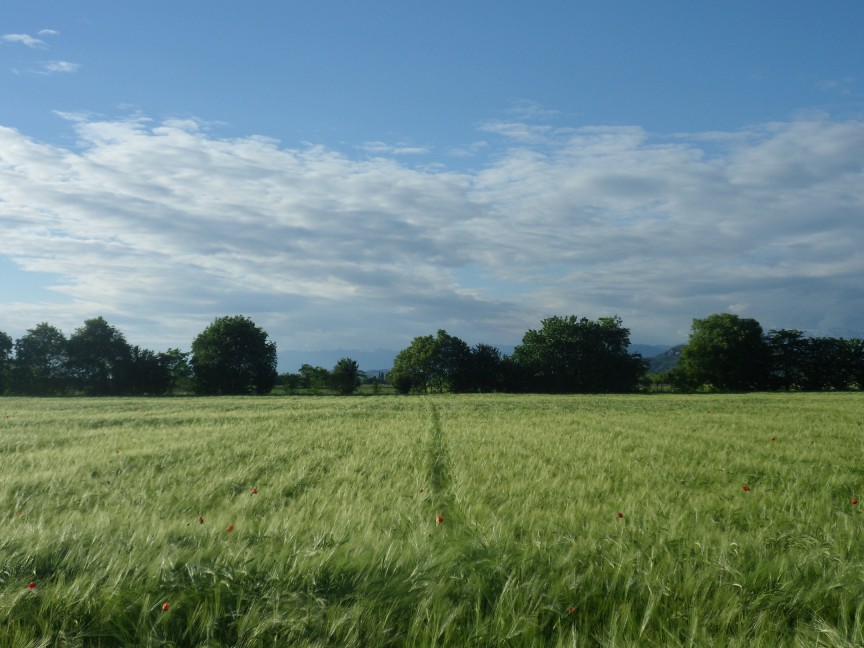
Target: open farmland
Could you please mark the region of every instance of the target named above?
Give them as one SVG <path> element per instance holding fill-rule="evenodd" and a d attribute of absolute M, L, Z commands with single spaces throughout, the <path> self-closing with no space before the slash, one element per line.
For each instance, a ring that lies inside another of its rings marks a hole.
<path fill-rule="evenodd" d="M 781 395 L 527 396 L 501 395 L 355 398 L 0 399 L 0 646 L 395 646 L 864 645 L 864 394 Z"/>

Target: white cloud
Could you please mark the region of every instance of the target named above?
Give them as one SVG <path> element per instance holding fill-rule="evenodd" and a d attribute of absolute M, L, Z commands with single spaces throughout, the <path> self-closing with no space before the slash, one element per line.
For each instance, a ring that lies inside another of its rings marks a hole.
<path fill-rule="evenodd" d="M 42 72 L 47 74 L 66 73 L 72 73 L 77 72 L 80 68 L 80 64 L 61 60 L 59 61 L 49 61 L 42 63 L 40 68 Z"/>
<path fill-rule="evenodd" d="M 599 127 L 544 130 L 541 138 L 521 138 L 490 153 L 490 161 L 469 172 L 410 168 L 385 155 L 399 154 L 384 144 L 373 159 L 353 159 L 324 147 L 284 148 L 267 137 L 220 139 L 192 120 L 155 122 L 142 117 L 112 122 L 78 114 L 71 123 L 80 142 L 75 150 L 40 143 L 14 130 L 0 128 L 0 252 L 26 270 L 57 274 L 53 290 L 65 296 L 64 303 L 3 303 L 4 321 L 49 321 L 67 329 L 98 313 L 120 326 L 132 341 L 154 347 L 185 346 L 216 315 L 244 312 L 266 328 L 283 348 L 401 348 L 414 336 L 443 328 L 472 342 L 512 343 L 550 314 L 621 315 L 637 342 L 676 342 L 686 339 L 691 319 L 726 309 L 757 317 L 766 327 L 823 328 L 830 324 L 832 334 L 864 334 L 864 301 L 861 296 L 864 196 L 864 123 L 821 118 L 763 125 L 740 132 L 654 137 L 638 128 Z M 513 123 L 510 132 L 530 132 L 532 127 Z"/>
<path fill-rule="evenodd" d="M 522 121 L 543 121 L 559 117 L 561 113 L 559 111 L 545 108 L 542 104 L 531 100 L 521 100 L 513 103 L 507 111 L 512 118 Z"/>
<path fill-rule="evenodd" d="M 0 36 L 0 41 L 8 43 L 19 43 L 31 48 L 40 48 L 46 46 L 45 42 L 27 34 L 7 34 Z"/>
<path fill-rule="evenodd" d="M 11 69 L 14 74 L 19 74 L 23 72 L 31 74 L 46 75 L 75 73 L 81 68 L 80 64 L 64 60 L 49 60 L 51 61 L 31 62 L 26 69 L 20 70 L 16 68 Z M 47 45 L 45 41 L 26 34 L 5 34 L 0 37 L 0 42 L 22 44 L 30 48 L 39 49 L 46 49 Z M 58 30 L 48 29 L 42 29 L 37 33 L 41 36 L 55 36 L 59 34 Z"/>
<path fill-rule="evenodd" d="M 480 131 L 527 143 L 538 143 L 547 141 L 548 136 L 552 130 L 551 126 L 540 124 L 533 124 L 520 121 L 495 120 L 482 123 L 479 127 Z"/>
<path fill-rule="evenodd" d="M 423 155 L 429 153 L 430 149 L 423 147 L 410 145 L 402 143 L 394 145 L 379 141 L 365 142 L 361 147 L 362 150 L 375 155 Z"/>

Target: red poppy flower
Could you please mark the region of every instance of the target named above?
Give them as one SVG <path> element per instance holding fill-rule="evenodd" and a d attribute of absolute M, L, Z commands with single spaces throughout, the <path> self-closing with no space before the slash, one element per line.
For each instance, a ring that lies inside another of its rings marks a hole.
<path fill-rule="evenodd" d="M 751 489 L 752 488 L 748 485 L 743 485 L 742 490 L 745 491 L 750 491 Z"/>
<path fill-rule="evenodd" d="M 618 512 L 617 515 L 618 518 L 621 519 L 624 517 L 624 513 L 622 512 Z"/>
<path fill-rule="evenodd" d="M 852 499 L 850 503 L 853 505 L 857 505 L 858 504 L 858 500 L 856 499 Z"/>
<path fill-rule="evenodd" d="M 198 520 L 199 522 L 199 524 L 204 524 L 204 520 L 205 521 L 203 516 L 199 516 Z"/>
<path fill-rule="evenodd" d="M 167 612 L 169 610 L 170 606 L 171 605 L 167 602 L 166 602 L 162 604 L 161 608 L 163 612 Z"/>
<path fill-rule="evenodd" d="M 226 528 L 226 532 L 230 533 L 231 532 L 234 530 L 234 526 L 233 524 L 229 524 Z"/>
<path fill-rule="evenodd" d="M 28 589 L 31 591 L 35 590 L 36 588 L 36 583 L 34 582 L 30 582 L 28 585 Z"/>
<path fill-rule="evenodd" d="M 577 608 L 573 606 L 567 608 L 567 612 L 568 614 L 572 614 L 576 612 Z"/>
<path fill-rule="evenodd" d="M 255 487 L 254 486 L 251 490 L 251 494 L 256 495 L 258 493 L 258 489 Z"/>
<path fill-rule="evenodd" d="M 444 519 L 445 518 L 441 515 L 438 515 L 436 518 L 436 523 L 439 524 L 443 523 Z"/>

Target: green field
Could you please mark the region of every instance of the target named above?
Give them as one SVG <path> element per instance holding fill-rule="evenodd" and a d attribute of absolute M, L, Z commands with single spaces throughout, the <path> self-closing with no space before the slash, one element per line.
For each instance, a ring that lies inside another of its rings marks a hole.
<path fill-rule="evenodd" d="M 0 647 L 42 646 L 864 646 L 864 393 L 810 394 L 583 396 L 272 397 L 175 399 L 0 399 Z"/>

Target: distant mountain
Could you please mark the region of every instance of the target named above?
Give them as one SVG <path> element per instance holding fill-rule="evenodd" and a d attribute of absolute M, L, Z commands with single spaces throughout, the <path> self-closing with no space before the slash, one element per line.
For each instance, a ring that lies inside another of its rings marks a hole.
<path fill-rule="evenodd" d="M 640 353 L 644 359 L 651 358 L 661 354 L 670 349 L 671 345 L 659 345 L 637 344 L 631 344 L 629 348 L 630 353 Z"/>
<path fill-rule="evenodd" d="M 649 372 L 654 373 L 660 373 L 671 370 L 678 364 L 680 357 L 681 351 L 685 345 L 675 345 L 662 353 L 649 358 Z"/>

